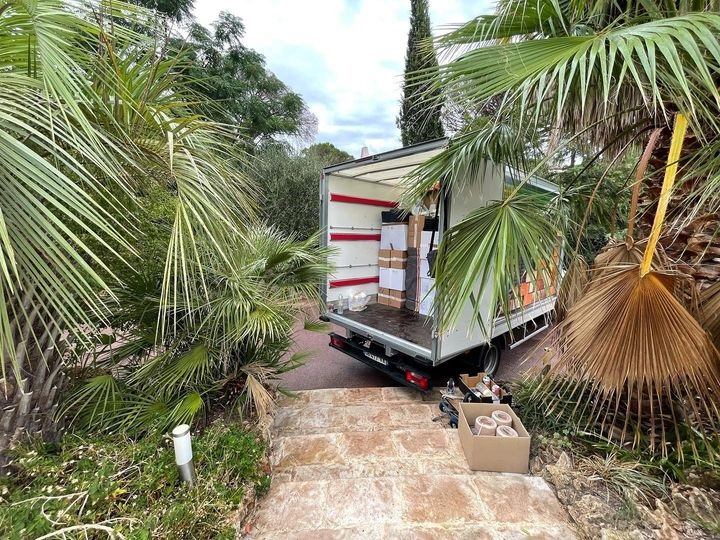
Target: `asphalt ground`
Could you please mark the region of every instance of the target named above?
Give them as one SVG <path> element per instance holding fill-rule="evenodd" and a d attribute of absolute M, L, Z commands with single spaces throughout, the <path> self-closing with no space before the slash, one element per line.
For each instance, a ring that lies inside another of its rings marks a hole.
<path fill-rule="evenodd" d="M 293 351 L 308 351 L 310 355 L 302 366 L 284 374 L 279 383 L 281 387 L 292 391 L 318 389 L 399 386 L 396 382 L 381 372 L 329 346 L 329 329 L 321 332 L 306 331 L 299 325 L 295 335 L 296 342 Z M 546 331 L 512 349 L 502 350 L 500 367 L 495 379 L 502 381 L 511 381 L 520 377 L 522 373 L 540 362 L 542 354 L 542 341 L 548 331 Z M 461 373 L 473 372 L 468 365 L 458 361 L 452 360 L 440 366 L 431 373 L 434 387 L 444 386 L 450 377 L 456 377 Z M 331 330 L 345 336 L 345 329 L 332 325 Z"/>

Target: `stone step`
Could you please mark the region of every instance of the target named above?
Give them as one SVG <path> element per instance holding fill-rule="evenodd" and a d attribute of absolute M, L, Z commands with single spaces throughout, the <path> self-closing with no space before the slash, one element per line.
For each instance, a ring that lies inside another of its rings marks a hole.
<path fill-rule="evenodd" d="M 567 517 L 548 486 L 542 479 L 532 476 L 484 473 L 463 475 L 419 474 L 380 478 L 373 477 L 291 482 L 274 481 L 252 523 L 251 536 L 257 538 L 526 538 L 574 538 L 574 533 L 565 525 Z"/>
<path fill-rule="evenodd" d="M 360 431 L 308 435 L 288 436 L 273 440 L 271 462 L 274 478 L 291 481 L 365 477 L 389 475 L 393 476 L 423 473 L 463 474 L 469 472 L 456 430 L 444 429 L 403 429 L 399 430 L 366 432 Z"/>
<path fill-rule="evenodd" d="M 440 398 L 440 391 L 434 390 L 424 393 L 408 387 L 378 387 L 376 388 L 345 388 L 308 390 L 293 392 L 289 395 L 281 394 L 278 398 L 278 405 L 282 408 L 287 407 L 296 408 L 308 405 L 328 405 L 343 406 L 364 404 L 438 402 Z"/>
<path fill-rule="evenodd" d="M 350 404 L 342 406 L 321 404 L 295 407 L 283 407 L 277 410 L 271 431 L 276 437 L 292 435 L 334 433 L 353 431 L 383 431 L 399 429 L 441 429 L 444 421 L 432 421 L 441 414 L 436 403 L 418 401 L 414 402 L 401 401 L 399 402 L 381 402 L 369 404 Z"/>

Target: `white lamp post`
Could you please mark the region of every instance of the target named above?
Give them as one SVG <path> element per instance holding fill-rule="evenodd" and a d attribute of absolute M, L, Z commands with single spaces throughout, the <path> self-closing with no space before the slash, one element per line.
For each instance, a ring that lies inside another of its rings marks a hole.
<path fill-rule="evenodd" d="M 192 487 L 196 479 L 194 465 L 192 459 L 192 446 L 190 432 L 190 426 L 186 424 L 181 424 L 174 428 L 172 432 L 173 441 L 174 445 L 175 459 L 181 479 Z"/>

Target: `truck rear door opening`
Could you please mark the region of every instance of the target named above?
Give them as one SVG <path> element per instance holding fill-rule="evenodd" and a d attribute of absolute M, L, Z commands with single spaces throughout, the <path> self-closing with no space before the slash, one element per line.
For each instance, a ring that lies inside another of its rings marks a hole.
<path fill-rule="evenodd" d="M 502 198 L 504 189 L 518 180 L 518 174 L 505 166 L 487 162 L 482 177 L 465 179 L 463 189 L 440 189 L 434 205 L 404 219 L 395 210 L 402 195 L 403 181 L 415 168 L 442 151 L 448 139 L 440 139 L 328 167 L 323 172 L 320 188 L 322 242 L 335 248 L 334 271 L 321 286 L 327 309 L 322 318 L 345 329 L 345 336 L 331 333 L 330 346 L 386 373 L 396 381 L 424 390 L 429 389 L 429 369 L 461 356 L 475 358 L 478 369 L 497 370 L 500 350 L 513 333 L 513 341 L 540 330 L 553 308 L 558 276 L 533 288 L 530 283 L 520 285 L 523 295 L 508 321 L 500 316 L 484 322 L 491 332 L 487 337 L 471 319 L 487 311 L 488 301 L 482 291 L 478 291 L 478 311 L 468 303 L 455 328 L 438 333 L 436 307 L 433 302 L 434 280 L 429 275 L 428 255 L 439 243 L 445 231 L 475 209 Z M 534 177 L 528 184 L 533 189 L 549 193 L 558 192 L 555 184 Z M 349 301 L 362 293 L 370 299 L 364 311 L 348 310 Z"/>

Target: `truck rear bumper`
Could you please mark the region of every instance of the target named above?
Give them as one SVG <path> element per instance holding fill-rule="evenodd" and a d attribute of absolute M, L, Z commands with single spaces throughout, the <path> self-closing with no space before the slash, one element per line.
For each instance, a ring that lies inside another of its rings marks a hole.
<path fill-rule="evenodd" d="M 423 391 L 428 391 L 432 389 L 432 384 L 430 374 L 420 368 L 405 355 L 399 353 L 389 357 L 376 347 L 370 349 L 352 340 L 333 332 L 329 334 L 330 338 L 329 346 L 367 365 L 384 373 L 396 382 Z"/>

